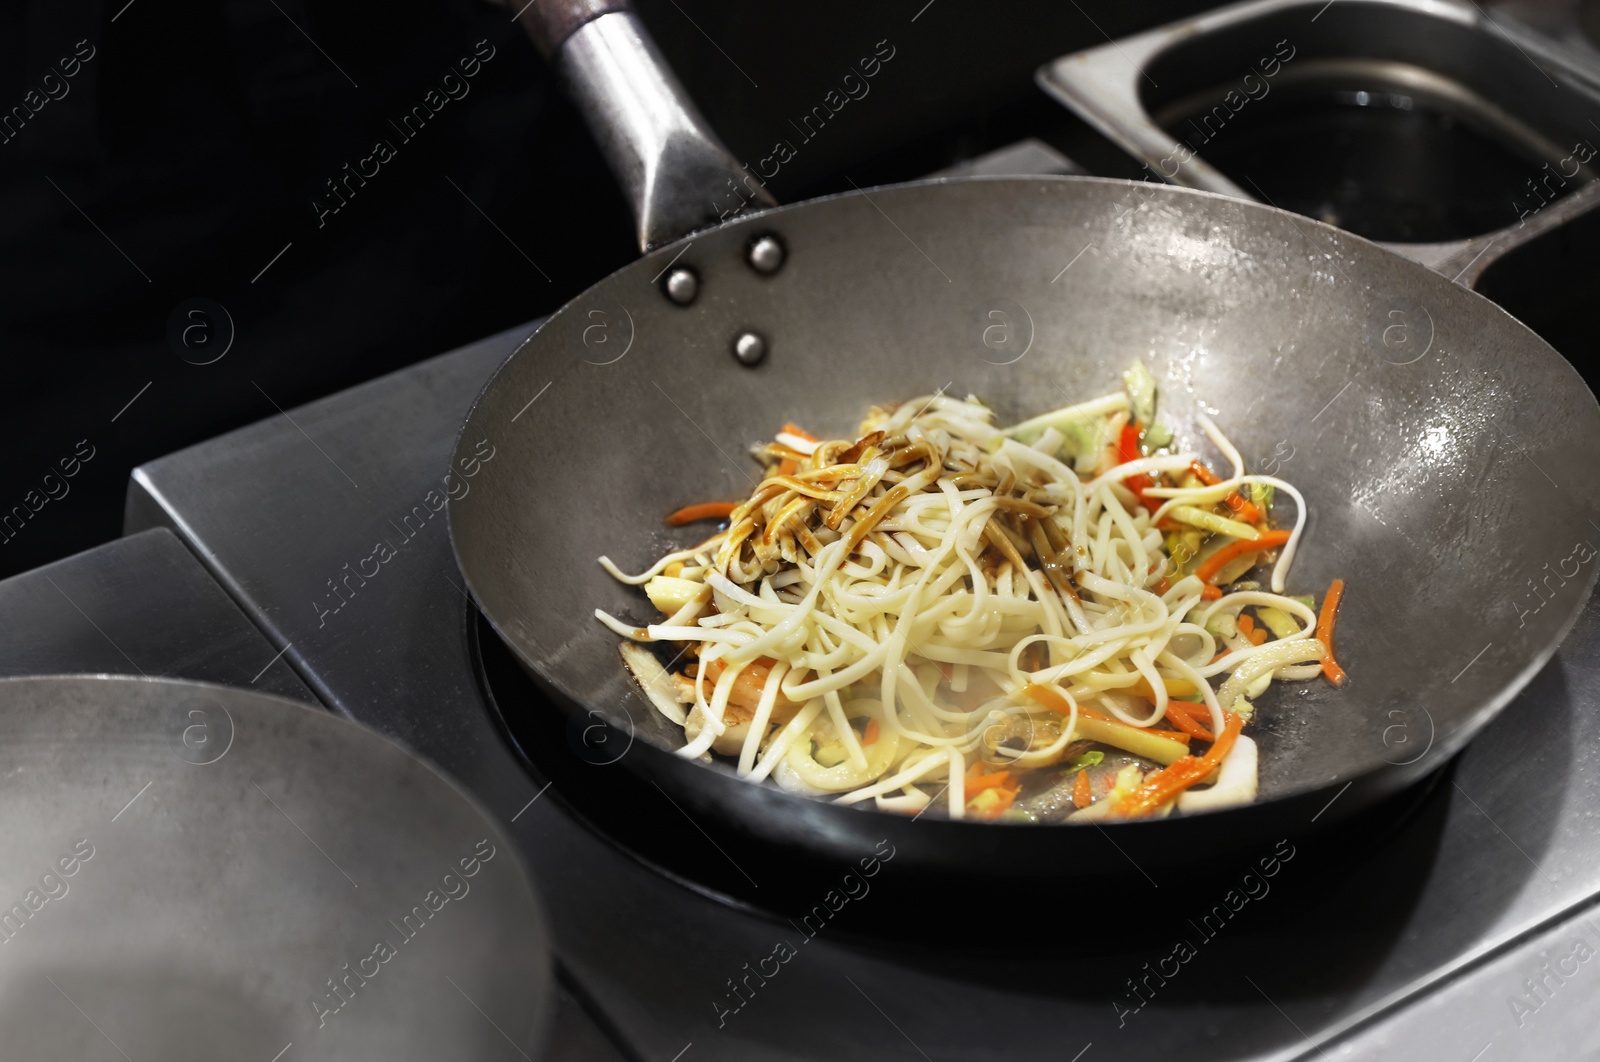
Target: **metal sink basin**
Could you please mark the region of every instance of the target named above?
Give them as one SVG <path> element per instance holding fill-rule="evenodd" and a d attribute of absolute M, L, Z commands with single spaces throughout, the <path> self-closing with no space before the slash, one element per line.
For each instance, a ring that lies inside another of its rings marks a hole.
<path fill-rule="evenodd" d="M 1040 85 L 1137 158 L 1160 180 L 1270 202 L 1392 245 L 1447 244 L 1513 227 L 1596 178 L 1600 93 L 1571 50 L 1484 14 L 1475 5 L 1425 0 L 1256 0 L 1058 59 L 1039 71 Z"/>

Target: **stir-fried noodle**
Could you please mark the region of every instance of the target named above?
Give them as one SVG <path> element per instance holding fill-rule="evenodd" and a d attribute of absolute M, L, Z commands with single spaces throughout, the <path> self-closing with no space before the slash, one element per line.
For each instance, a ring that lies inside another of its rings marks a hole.
<path fill-rule="evenodd" d="M 917 815 L 932 804 L 952 817 L 1036 819 L 1128 817 L 1236 805 L 1256 796 L 1256 748 L 1240 730 L 1272 679 L 1343 678 L 1330 652 L 1336 582 L 1321 627 L 1311 599 L 1282 593 L 1307 517 L 1300 492 L 1280 478 L 1246 473 L 1236 447 L 1202 414 L 1201 428 L 1231 467 L 1218 477 L 1192 452 L 1172 452 L 1170 432 L 1154 423 L 1150 375 L 1135 365 L 1126 390 L 999 429 L 984 405 L 934 394 L 869 413 L 856 440 L 815 440 L 790 424 L 757 453 L 768 473 L 743 503 L 691 506 L 673 521 L 725 516 L 727 528 L 631 577 L 601 558 L 613 576 L 643 587 L 664 618 L 640 628 L 596 612 L 624 640 L 623 656 L 656 707 L 685 730 L 684 756 L 733 756 L 739 776 L 797 792 Z M 1280 493 L 1295 502 L 1292 528 L 1273 529 L 1270 506 Z M 1275 553 L 1268 588 L 1244 578 Z M 664 643 L 661 657 L 637 643 Z"/>

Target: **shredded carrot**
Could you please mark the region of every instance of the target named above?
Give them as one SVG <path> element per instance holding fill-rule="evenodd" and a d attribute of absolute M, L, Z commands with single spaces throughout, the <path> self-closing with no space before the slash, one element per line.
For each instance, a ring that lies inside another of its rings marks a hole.
<path fill-rule="evenodd" d="M 1124 463 L 1140 459 L 1142 455 L 1139 449 L 1139 440 L 1142 430 L 1137 421 L 1131 421 L 1123 426 L 1119 441 L 1119 459 Z M 1146 498 L 1145 491 L 1157 484 L 1150 475 L 1140 474 L 1127 477 L 1123 482 L 1152 514 L 1157 511 L 1165 499 Z"/>
<path fill-rule="evenodd" d="M 968 775 L 963 781 L 967 797 L 990 788 L 1004 787 L 1011 777 L 1010 771 L 1001 770 L 991 774 Z"/>
<path fill-rule="evenodd" d="M 1153 728 L 1133 727 L 1126 724 L 1103 712 L 1083 706 L 1079 706 L 1078 715 L 1083 717 L 1125 728 L 1131 731 L 1152 735 L 1174 741 L 1186 745 L 1190 739 L 1189 735 L 1179 731 L 1157 730 Z"/>
<path fill-rule="evenodd" d="M 1214 736 L 1186 713 L 1181 711 L 1171 711 L 1171 705 L 1175 702 L 1169 702 L 1169 709 L 1164 717 L 1177 728 L 1197 739 L 1208 742 L 1215 741 Z"/>
<path fill-rule="evenodd" d="M 1085 769 L 1079 769 L 1073 784 L 1072 801 L 1077 808 L 1082 809 L 1092 803 L 1092 793 L 1089 778 Z"/>
<path fill-rule="evenodd" d="M 1047 685 L 1031 683 L 1021 689 L 1022 695 L 1063 715 L 1070 714 L 1071 705 L 1059 690 Z M 1106 713 L 1085 705 L 1078 705 L 1078 716 L 1103 722 L 1182 743 L 1189 741 L 1189 735 L 1176 731 L 1157 731 L 1146 728 L 1131 727 Z"/>
<path fill-rule="evenodd" d="M 1000 787 L 995 790 L 998 796 L 997 802 L 988 809 L 974 812 L 979 817 L 992 820 L 997 818 L 1011 807 L 1019 792 L 1019 788 Z"/>
<path fill-rule="evenodd" d="M 1333 640 L 1337 613 L 1344 590 L 1343 580 L 1335 578 L 1332 582 L 1322 604 L 1316 628 L 1316 636 L 1328 650 L 1322 665 L 1323 674 L 1337 686 L 1344 683 L 1347 676 L 1343 669 L 1335 660 Z"/>
<path fill-rule="evenodd" d="M 1243 728 L 1244 720 L 1241 715 L 1224 711 L 1224 730 L 1212 746 L 1200 759 L 1206 769 L 1203 777 L 1219 766 L 1231 750 Z"/>
<path fill-rule="evenodd" d="M 785 424 L 782 429 L 783 432 L 803 439 L 809 442 L 818 442 L 819 440 L 808 432 L 791 422 Z"/>
<path fill-rule="evenodd" d="M 753 713 L 758 709 L 763 691 L 777 662 L 774 658 L 762 657 L 752 662 L 743 669 L 734 682 L 729 695 L 729 703 L 745 708 Z M 706 673 L 707 680 L 714 683 L 719 679 L 726 667 L 722 659 L 707 662 Z M 775 704 L 786 709 L 795 705 L 780 692 L 777 696 Z M 711 692 L 708 688 L 705 693 L 710 696 Z"/>
<path fill-rule="evenodd" d="M 869 720 L 865 728 L 862 740 L 862 745 L 871 745 L 876 743 L 879 737 L 879 725 L 877 719 L 874 718 Z"/>
<path fill-rule="evenodd" d="M 1238 629 L 1251 644 L 1258 646 L 1264 644 L 1267 638 L 1267 632 L 1263 629 L 1257 627 L 1252 617 L 1247 614 L 1242 613 L 1238 616 L 1237 623 Z"/>
<path fill-rule="evenodd" d="M 1151 591 L 1159 596 L 1163 596 L 1170 590 L 1171 586 L 1170 581 L 1167 577 L 1163 576 L 1158 582 L 1151 587 Z"/>
<path fill-rule="evenodd" d="M 664 520 L 668 525 L 677 526 L 708 519 L 727 519 L 740 504 L 733 502 L 708 502 L 686 506 L 668 515 Z"/>
<path fill-rule="evenodd" d="M 1264 517 L 1258 507 L 1237 492 L 1232 492 L 1224 498 L 1224 504 L 1244 521 L 1251 524 L 1260 523 Z"/>
<path fill-rule="evenodd" d="M 1060 691 L 1052 687 L 1031 682 L 1021 690 L 1022 694 L 1038 703 L 1063 715 L 1069 715 L 1072 709 L 1070 703 Z M 1103 717 L 1103 713 L 1097 713 L 1095 710 L 1080 706 L 1078 711 L 1092 718 Z"/>
<path fill-rule="evenodd" d="M 1202 587 L 1202 600 L 1215 600 L 1220 599 L 1223 595 L 1221 589 L 1209 583 L 1205 583 Z"/>
<path fill-rule="evenodd" d="M 1130 420 L 1123 426 L 1119 439 L 1119 457 L 1121 462 L 1125 463 L 1137 460 L 1142 456 L 1138 444 L 1140 433 L 1138 422 Z"/>
<path fill-rule="evenodd" d="M 1224 504 L 1244 521 L 1253 524 L 1258 523 L 1262 518 L 1262 514 L 1258 508 L 1235 491 L 1230 493 L 1224 500 Z M 1203 463 L 1196 461 L 1191 463 L 1190 471 L 1207 486 L 1214 486 L 1223 481 Z"/>
<path fill-rule="evenodd" d="M 1072 706 L 1058 690 L 1050 686 L 1038 684 L 1029 684 L 1023 688 L 1022 693 L 1031 699 L 1063 715 L 1069 715 Z M 1079 705 L 1077 709 L 1079 715 L 1101 721 L 1116 722 L 1111 715 L 1085 705 Z"/>
<path fill-rule="evenodd" d="M 793 476 L 798 470 L 798 462 L 791 458 L 784 458 L 780 463 L 778 469 L 778 475 L 783 476 Z"/>
<path fill-rule="evenodd" d="M 1134 816 L 1149 813 L 1211 774 L 1231 750 L 1243 726 L 1243 718 L 1233 713 L 1225 713 L 1226 721 L 1224 730 L 1209 750 L 1201 757 L 1186 756 L 1160 771 L 1148 776 L 1142 786 L 1119 801 L 1113 810 L 1117 816 Z"/>
<path fill-rule="evenodd" d="M 1009 808 L 1020 790 L 1021 781 L 1008 770 L 1003 769 L 990 773 L 983 773 L 984 765 L 979 761 L 972 764 L 963 780 L 964 791 L 969 801 L 973 795 L 990 789 L 994 790 L 997 802 L 990 803 L 987 808 L 969 808 L 972 814 L 982 818 L 994 819 Z"/>
<path fill-rule="evenodd" d="M 1133 817 L 1148 813 L 1159 807 L 1162 803 L 1185 790 L 1203 778 L 1208 772 L 1202 769 L 1200 757 L 1184 756 L 1167 767 L 1148 776 L 1143 785 L 1117 802 L 1110 811 L 1113 817 Z"/>
<path fill-rule="evenodd" d="M 1219 549 L 1198 566 L 1193 573 L 1203 581 L 1209 583 L 1222 568 L 1232 561 L 1247 554 L 1263 551 L 1281 546 L 1288 542 L 1291 532 L 1282 530 L 1265 531 L 1253 539 L 1235 541 Z"/>

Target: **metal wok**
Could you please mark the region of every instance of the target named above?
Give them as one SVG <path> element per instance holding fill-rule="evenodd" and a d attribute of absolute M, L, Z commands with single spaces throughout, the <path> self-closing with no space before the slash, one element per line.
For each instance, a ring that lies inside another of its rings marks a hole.
<path fill-rule="evenodd" d="M 499 370 L 472 408 L 457 445 L 457 468 L 494 448 L 494 463 L 449 510 L 454 549 L 472 594 L 493 626 L 552 699 L 577 718 L 608 723 L 625 752 L 616 768 L 644 774 L 686 808 L 805 851 L 847 857 L 887 839 L 902 861 L 932 868 L 1064 875 L 1121 863 L 1108 838 L 1141 868 L 1167 866 L 1350 815 L 1422 776 L 1464 745 L 1546 662 L 1586 601 L 1596 574 L 1592 504 L 1600 460 L 1600 408 L 1578 375 L 1554 350 L 1491 302 L 1359 237 L 1263 205 L 1177 188 L 1093 178 L 938 180 L 853 193 L 743 216 L 654 251 L 595 286 L 550 318 Z M 1192 417 L 1203 405 L 1240 447 L 1249 466 L 1285 476 L 1304 490 L 1311 516 L 1289 592 L 1321 592 L 1335 575 L 1348 580 L 1337 648 L 1351 682 L 1276 686 L 1250 729 L 1261 745 L 1261 799 L 1253 806 L 1205 815 L 1084 828 L 922 820 L 839 806 L 736 780 L 729 766 L 681 759 L 682 731 L 653 710 L 619 662 L 616 637 L 591 617 L 596 607 L 643 623 L 656 614 L 639 590 L 615 583 L 595 561 L 603 552 L 631 571 L 705 531 L 665 529 L 662 515 L 690 501 L 746 496 L 760 472 L 745 451 L 789 419 L 821 434 L 849 434 L 867 405 L 943 390 L 989 401 L 1002 424 L 1113 389 L 1131 359 L 1144 358 L 1162 385 L 1162 409 L 1186 445 L 1202 441 Z M 663 291 L 670 266 L 694 271 L 698 297 L 682 306 Z M 573 40 L 611 24 L 610 40 L 638 35 L 630 14 L 608 13 L 581 26 Z M 751 265 L 751 247 L 772 236 L 786 252 L 775 273 Z M 752 367 L 731 352 L 743 334 L 760 336 L 766 355 Z M 644 243 L 659 212 L 634 183 Z M 588 100 L 591 119 L 606 121 L 605 106 Z"/>
<path fill-rule="evenodd" d="M 138 676 L 19 677 L 0 681 L 0 819 L 6 826 L 0 855 L 0 946 L 0 1038 L 7 1058 L 204 1060 L 280 1056 L 303 1060 L 489 1058 L 538 1043 L 547 1017 L 551 966 L 542 909 L 508 836 L 454 784 L 397 745 L 329 711 L 244 689 Z"/>

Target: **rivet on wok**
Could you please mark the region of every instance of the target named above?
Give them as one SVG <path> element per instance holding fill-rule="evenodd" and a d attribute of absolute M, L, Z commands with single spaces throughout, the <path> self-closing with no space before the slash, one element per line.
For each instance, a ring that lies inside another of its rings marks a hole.
<path fill-rule="evenodd" d="M 750 245 L 747 254 L 748 264 L 759 273 L 770 275 L 776 273 L 783 265 L 785 258 L 785 250 L 783 244 L 776 236 L 768 234 L 757 237 Z"/>
<path fill-rule="evenodd" d="M 739 362 L 747 366 L 753 366 L 759 363 L 764 357 L 767 351 L 767 345 L 765 339 L 756 332 L 747 330 L 740 333 L 734 338 L 733 353 Z"/>
<path fill-rule="evenodd" d="M 689 268 L 680 266 L 669 270 L 663 284 L 663 290 L 671 301 L 681 306 L 686 306 L 693 302 L 698 294 L 699 282 L 696 273 Z"/>

